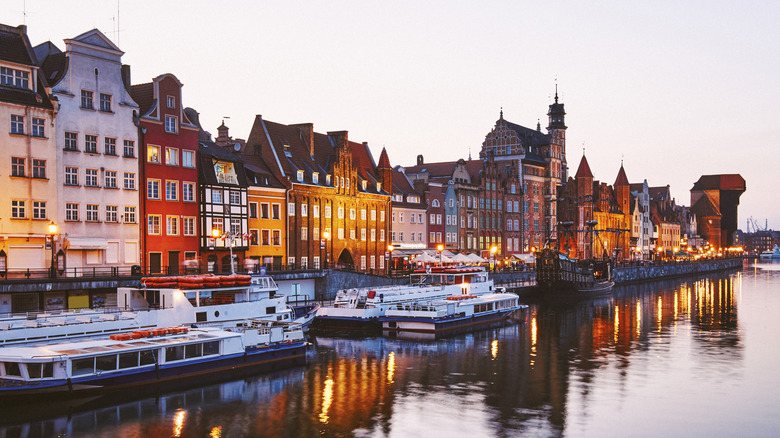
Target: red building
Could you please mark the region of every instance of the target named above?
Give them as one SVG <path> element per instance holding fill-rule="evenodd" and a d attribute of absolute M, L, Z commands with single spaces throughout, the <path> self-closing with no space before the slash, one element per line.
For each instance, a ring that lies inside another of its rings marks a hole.
<path fill-rule="evenodd" d="M 199 244 L 198 237 L 198 175 L 197 171 L 198 127 L 186 116 L 182 102 L 182 84 L 173 74 L 164 74 L 154 78 L 152 82 L 132 86 L 131 92 L 133 99 L 141 106 L 139 119 L 141 151 L 140 171 L 141 191 L 141 215 L 145 222 L 141 233 L 144 270 L 153 273 L 178 273 L 185 264 L 185 260 L 197 261 Z"/>

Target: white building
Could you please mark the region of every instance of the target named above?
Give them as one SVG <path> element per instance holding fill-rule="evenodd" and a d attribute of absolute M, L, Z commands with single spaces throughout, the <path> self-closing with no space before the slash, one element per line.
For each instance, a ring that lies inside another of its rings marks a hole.
<path fill-rule="evenodd" d="M 60 104 L 56 130 L 59 231 L 64 237 L 62 243 L 67 253 L 67 272 L 78 273 L 83 269 L 100 268 L 108 266 L 126 268 L 139 263 L 140 255 L 138 222 L 140 217 L 139 196 L 138 130 L 134 122 L 139 107 L 130 96 L 129 66 L 122 66 L 121 59 L 123 52 L 98 30 L 94 29 L 72 39 L 65 39 L 66 50 L 64 54 L 50 42 L 35 47 L 39 62 Z"/>

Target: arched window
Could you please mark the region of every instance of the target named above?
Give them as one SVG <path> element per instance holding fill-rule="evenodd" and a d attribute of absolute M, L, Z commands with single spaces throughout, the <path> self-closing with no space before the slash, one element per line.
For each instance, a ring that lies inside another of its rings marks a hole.
<path fill-rule="evenodd" d="M 435 207 L 440 207 L 439 201 L 436 199 L 434 199 L 432 203 L 432 206 Z"/>

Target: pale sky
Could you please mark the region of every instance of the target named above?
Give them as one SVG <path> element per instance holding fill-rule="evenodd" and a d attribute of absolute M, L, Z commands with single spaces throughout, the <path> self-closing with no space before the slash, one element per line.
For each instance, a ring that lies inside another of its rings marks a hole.
<path fill-rule="evenodd" d="M 26 24 L 32 45 L 50 40 L 64 51 L 64 40 L 98 27 L 125 52 L 123 62 L 132 66 L 132 83 L 148 82 L 161 73 L 174 73 L 184 84 L 183 103 L 200 111 L 203 127 L 214 134 L 224 115 L 232 137 L 247 138 L 256 113 L 281 124 L 312 122 L 318 132 L 349 130 L 351 140 L 368 142 L 377 161 L 383 145 L 393 165 L 414 165 L 420 152 L 430 162 L 475 157 L 503 107 L 505 119 L 534 129 L 539 119 L 544 129 L 556 81 L 567 112 L 567 158 L 573 176 L 584 149 L 595 178 L 613 184 L 622 159 L 630 182 L 648 181 L 651 186 L 669 186 L 678 203 L 689 206 L 691 185 L 703 174 L 739 173 L 747 180 L 747 190 L 740 200 L 739 227 L 745 231 L 748 216 L 780 230 L 780 195 L 775 188 L 780 181 L 780 80 L 780 1 L 596 1 L 592 2 L 450 1 L 147 1 L 6 0 L 2 23 L 12 25 Z"/>

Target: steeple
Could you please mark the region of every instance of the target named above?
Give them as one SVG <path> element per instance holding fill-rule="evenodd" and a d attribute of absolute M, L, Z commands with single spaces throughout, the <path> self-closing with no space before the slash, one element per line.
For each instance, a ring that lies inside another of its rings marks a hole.
<path fill-rule="evenodd" d="M 584 153 L 583 155 L 577 171 L 575 177 L 576 179 L 583 178 L 594 178 Z"/>
<path fill-rule="evenodd" d="M 614 184 L 615 188 L 622 186 L 629 186 L 629 182 L 625 173 L 624 168 L 622 163 L 621 161 L 621 166 L 618 173 L 616 180 Z"/>
<path fill-rule="evenodd" d="M 564 117 L 566 113 L 564 108 L 564 104 L 559 102 L 558 91 L 556 82 L 556 88 L 554 100 L 554 103 L 549 106 L 548 114 L 549 118 L 548 127 L 547 126 L 548 131 L 555 129 L 568 129 L 565 125 L 565 121 Z"/>
<path fill-rule="evenodd" d="M 377 173 L 379 177 L 379 183 L 381 184 L 382 190 L 388 193 L 392 193 L 392 168 L 385 148 L 383 147 L 379 160 L 377 167 Z M 422 160 L 421 154 L 417 159 Z"/>

